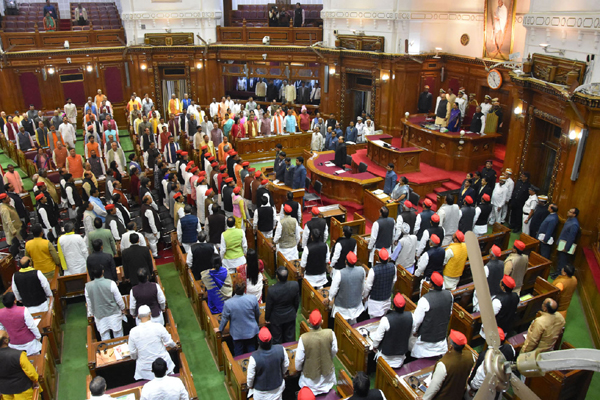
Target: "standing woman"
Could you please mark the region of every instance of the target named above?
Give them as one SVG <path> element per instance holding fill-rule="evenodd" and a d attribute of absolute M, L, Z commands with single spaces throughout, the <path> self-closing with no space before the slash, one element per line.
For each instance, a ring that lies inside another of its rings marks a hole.
<path fill-rule="evenodd" d="M 461 112 L 459 108 L 459 104 L 455 102 L 454 104 L 453 102 L 452 108 L 450 114 L 450 118 L 448 124 L 448 130 L 451 132 L 457 132 L 460 130 L 461 122 Z"/>
<path fill-rule="evenodd" d="M 43 20 L 43 26 L 44 30 L 48 32 L 55 31 L 57 30 L 55 21 L 53 17 L 51 16 L 50 12 L 47 12 Z"/>
<path fill-rule="evenodd" d="M 258 259 L 257 252 L 253 249 L 248 249 L 246 257 L 246 264 L 242 265 L 237 268 L 237 272 L 242 280 L 243 279 L 246 283 L 246 294 L 252 295 L 256 296 L 259 305 L 262 301 L 263 285 L 263 277 L 264 265 L 263 261 Z"/>

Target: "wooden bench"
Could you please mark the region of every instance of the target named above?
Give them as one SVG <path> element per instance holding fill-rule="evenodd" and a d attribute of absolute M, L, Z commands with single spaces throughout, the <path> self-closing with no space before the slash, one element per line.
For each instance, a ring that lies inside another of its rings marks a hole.
<path fill-rule="evenodd" d="M 277 250 L 272 238 L 266 238 L 261 231 L 257 231 L 257 251 L 259 259 L 263 260 L 265 271 L 271 278 L 275 278 L 276 261 L 275 259 Z"/>
<path fill-rule="evenodd" d="M 540 241 L 536 238 L 524 233 L 521 233 L 519 239 L 521 241 L 525 244 L 525 247 L 524 252 L 527 253 L 534 252 L 538 252 L 539 254 Z"/>
<path fill-rule="evenodd" d="M 89 277 L 86 271 L 86 273 L 63 276 L 57 277 L 57 284 L 58 298 L 59 298 L 62 311 L 61 319 L 64 319 L 64 311 L 66 308 L 66 303 L 68 299 L 84 296 L 85 288 L 85 284 L 89 281 Z"/>
<path fill-rule="evenodd" d="M 63 333 L 58 315 L 55 310 L 55 304 L 57 301 L 55 297 L 49 299 L 48 311 L 32 314 L 32 318 L 41 320 L 39 321 L 38 328 L 42 336 L 47 337 L 49 353 L 56 364 L 57 363 L 61 363 L 62 359 Z"/>
<path fill-rule="evenodd" d="M 35 389 L 32 398 L 34 400 L 53 400 L 58 399 L 58 374 L 54 360 L 54 358 L 51 353 L 50 345 L 48 337 L 42 337 L 42 348 L 40 354 L 29 356 L 28 358 L 34 367 L 39 376 L 38 380 L 39 384 L 39 388 Z"/>
<path fill-rule="evenodd" d="M 363 216 L 355 212 L 353 216 L 353 221 L 340 222 L 335 218 L 331 218 L 330 241 L 332 249 L 334 245 L 338 238 L 344 236 L 343 232 L 343 228 L 347 226 L 351 228 L 353 233 L 353 236 L 358 235 L 364 235 L 366 228 L 366 221 Z"/>
<path fill-rule="evenodd" d="M 478 239 L 481 249 L 482 255 L 487 255 L 494 244 L 498 246 L 502 249 L 508 249 L 508 245 L 510 238 L 510 229 L 503 225 L 499 223 L 495 223 L 492 227 L 492 233 L 486 234 L 482 236 L 478 237 Z"/>
<path fill-rule="evenodd" d="M 513 331 L 520 332 L 527 329 L 529 325 L 535 318 L 544 300 L 548 298 L 552 298 L 558 300 L 560 290 L 541 277 L 537 277 L 535 285 L 533 289 L 532 297 L 519 303 L 513 325 Z M 453 310 L 450 323 L 450 328 L 462 332 L 467 338 L 469 344 L 473 345 L 480 341 L 481 316 L 479 312 L 473 313 L 469 312 L 470 307 L 465 308 L 458 302 L 453 303 Z"/>
<path fill-rule="evenodd" d="M 334 330 L 336 335 L 338 346 L 338 351 L 337 356 L 340 361 L 353 377 L 359 370 L 368 373 L 368 368 L 369 356 L 375 353 L 370 348 L 372 341 L 369 335 L 376 331 L 381 318 L 376 318 L 351 325 L 338 313 L 335 317 Z M 416 309 L 416 304 L 411 301 L 406 295 L 403 295 L 406 301 L 405 311 L 412 312 Z"/>

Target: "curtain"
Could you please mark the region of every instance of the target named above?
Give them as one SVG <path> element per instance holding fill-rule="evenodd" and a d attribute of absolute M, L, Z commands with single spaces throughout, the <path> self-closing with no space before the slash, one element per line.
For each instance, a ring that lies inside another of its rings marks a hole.
<path fill-rule="evenodd" d="M 162 80 L 162 100 L 165 120 L 168 120 L 168 107 L 170 99 L 172 94 L 175 94 L 177 98 L 181 101 L 183 98 L 184 93 L 188 93 L 187 88 L 186 79 L 179 80 Z"/>
<path fill-rule="evenodd" d="M 23 95 L 24 103 L 24 108 L 28 110 L 30 105 L 33 104 L 37 110 L 42 109 L 42 102 L 38 77 L 35 73 L 31 72 L 21 73 L 20 77 L 21 90 Z"/>

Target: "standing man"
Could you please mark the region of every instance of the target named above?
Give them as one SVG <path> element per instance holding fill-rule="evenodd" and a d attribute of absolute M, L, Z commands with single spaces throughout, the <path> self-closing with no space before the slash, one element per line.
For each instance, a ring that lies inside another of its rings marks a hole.
<path fill-rule="evenodd" d="M 487 234 L 488 228 L 488 220 L 493 210 L 493 207 L 490 203 L 491 199 L 489 194 L 485 193 L 481 198 L 481 200 L 475 211 L 476 217 L 474 224 L 473 231 L 478 237 Z"/>
<path fill-rule="evenodd" d="M 337 167 L 343 169 L 345 168 L 346 162 L 347 152 L 346 145 L 344 142 L 344 138 L 343 136 L 339 136 L 338 140 L 338 144 L 335 150 L 335 155 L 334 162 Z"/>
<path fill-rule="evenodd" d="M 29 257 L 23 257 L 19 262 L 20 269 L 12 275 L 12 290 L 17 300 L 23 304 L 31 314 L 48 311 L 49 301 L 53 296 L 48 280 L 39 270 L 36 270 L 30 265 L 31 261 Z"/>
<path fill-rule="evenodd" d="M 449 349 L 437 363 L 431 377 L 431 381 L 425 393 L 422 398 L 423 400 L 444 399 L 459 400 L 463 398 L 468 378 L 475 363 L 474 355 L 465 346 L 467 342 L 466 336 L 462 333 L 451 329 L 449 337 Z"/>
<path fill-rule="evenodd" d="M 197 235 L 202 229 L 202 227 L 199 218 L 195 215 L 191 214 L 192 209 L 188 204 L 184 208 L 184 217 L 179 219 L 177 225 L 177 234 L 179 243 L 184 247 L 185 253 L 189 253 L 192 245 L 196 243 Z"/>
<path fill-rule="evenodd" d="M 304 158 L 300 156 L 296 158 L 296 167 L 294 171 L 293 185 L 292 189 L 305 189 L 306 173 L 306 169 L 304 165 Z"/>
<path fill-rule="evenodd" d="M 327 282 L 327 273 L 330 268 L 330 256 L 329 247 L 325 242 L 321 240 L 321 231 L 318 229 L 311 229 L 311 236 L 312 242 L 310 243 L 304 248 L 300 264 L 300 272 L 313 288 L 318 289 L 325 286 Z"/>
<path fill-rule="evenodd" d="M 103 278 L 104 271 L 100 268 L 92 268 L 89 272 L 93 280 L 85 284 L 85 296 L 87 307 L 87 313 L 88 317 L 94 317 L 96 328 L 101 336 L 101 340 L 109 340 L 111 331 L 114 339 L 123 336 L 122 316 L 125 312 L 125 304 L 114 280 Z"/>
<path fill-rule="evenodd" d="M 558 309 L 558 303 L 553 299 L 549 298 L 543 301 L 541 311 L 541 315 L 534 320 L 529 327 L 525 342 L 521 350 L 521 354 L 528 352 L 536 351 L 539 353 L 549 351 L 553 349 L 558 338 L 561 334 L 565 323 L 563 316 L 556 312 Z"/>
<path fill-rule="evenodd" d="M 351 228 L 348 226 L 343 226 L 343 236 L 337 239 L 333 250 L 333 254 L 331 260 L 331 266 L 337 270 L 341 270 L 345 268 L 347 255 L 352 252 L 355 254 L 357 253 L 357 244 L 356 239 L 352 238 L 353 233 Z"/>
<path fill-rule="evenodd" d="M 514 292 L 519 295 L 523 284 L 523 280 L 528 268 L 528 255 L 523 253 L 526 247 L 525 243 L 519 240 L 515 240 L 513 245 L 515 251 L 508 256 L 504 263 L 504 274 L 513 278 L 515 282 Z"/>
<path fill-rule="evenodd" d="M 489 223 L 491 226 L 495 223 L 502 223 L 502 212 L 505 205 L 508 200 L 508 188 L 506 184 L 506 178 L 503 174 L 499 179 L 499 182 L 495 184 L 494 190 L 493 190 L 491 198 L 492 211 L 490 216 Z"/>
<path fill-rule="evenodd" d="M 513 233 L 518 233 L 522 227 L 523 221 L 523 208 L 529 197 L 529 189 L 531 185 L 529 181 L 530 176 L 529 172 L 524 172 L 520 176 L 520 180 L 515 185 L 509 204 L 511 213 L 510 216 L 510 226 L 513 230 Z"/>
<path fill-rule="evenodd" d="M 33 390 L 39 386 L 38 382 L 39 376 L 32 364 L 29 360 L 26 352 L 9 347 L 12 338 L 6 330 L 0 330 L 0 392 L 4 394 L 7 399 L 31 399 L 33 395 Z"/>
<path fill-rule="evenodd" d="M 456 231 L 453 237 L 453 242 L 445 249 L 445 259 L 444 261 L 445 265 L 443 270 L 444 286 L 447 290 L 455 290 L 463 273 L 468 256 L 466 244 L 464 242 L 464 234 L 460 231 Z"/>
<path fill-rule="evenodd" d="M 391 195 L 394 188 L 398 179 L 396 174 L 394 170 L 395 167 L 393 163 L 389 163 L 386 167 L 386 173 L 384 181 L 384 186 L 383 190 L 385 194 L 390 195 Z"/>
<path fill-rule="evenodd" d="M 393 219 L 389 217 L 389 209 L 384 205 L 380 210 L 380 216 L 378 220 L 373 223 L 368 248 L 369 252 L 369 262 L 373 264 L 375 251 L 379 251 L 382 249 L 386 249 L 387 254 L 391 253 L 391 246 L 393 242 L 393 237 L 395 224 Z"/>
<path fill-rule="evenodd" d="M 0 331 L 6 331 L 11 338 L 9 347 L 13 349 L 26 352 L 27 356 L 39 354 L 42 348 L 41 339 L 41 335 L 31 314 L 26 307 L 17 306 L 14 292 L 8 292 L 3 296 L 2 303 L 4 308 L 0 309 Z"/>
<path fill-rule="evenodd" d="M 550 213 L 549 208 L 547 202 L 549 198 L 545 195 L 537 195 L 538 202 L 530 219 L 529 227 L 530 231 L 529 235 L 533 237 L 533 238 L 537 238 L 539 229 L 541 225 L 544 220 Z"/>
<path fill-rule="evenodd" d="M 550 204 L 547 209 L 548 209 L 549 213 L 543 221 L 538 229 L 536 238 L 540 241 L 540 254 L 545 258 L 549 260 L 551 256 L 552 246 L 554 243 L 555 239 L 554 239 L 557 226 L 558 226 L 558 214 L 557 216 L 558 207 L 554 204 Z"/>
<path fill-rule="evenodd" d="M 163 258 L 158 256 L 157 244 L 160 237 L 160 230 L 162 226 L 158 213 L 152 206 L 153 200 L 151 194 L 147 193 L 142 200 L 141 214 L 142 218 L 142 228 L 145 238 L 147 239 L 154 258 Z"/>
<path fill-rule="evenodd" d="M 260 310 L 256 296 L 249 294 L 245 294 L 245 285 L 242 281 L 235 284 L 235 295 L 224 303 L 219 329 L 222 333 L 229 321 L 230 325 L 230 334 L 233 340 L 234 350 L 234 356 L 238 356 L 255 350 L 254 340 L 259 331 L 258 325 L 260 316 Z"/>
<path fill-rule="evenodd" d="M 295 215 L 293 213 L 293 207 L 289 204 L 284 204 L 282 208 L 284 214 L 277 226 L 274 238 L 273 239 L 273 243 L 277 245 L 277 251 L 281 251 L 282 255 L 288 260 L 296 260 L 299 258 L 297 246 L 301 239 L 301 235 L 298 222 Z M 276 223 L 275 216 L 273 216 L 273 225 Z M 260 207 L 259 211 L 265 208 L 266 207 Z M 268 233 L 272 234 L 272 230 Z M 288 192 L 289 195 L 292 192 Z"/>
<path fill-rule="evenodd" d="M 0 216 L 2 220 L 2 224 L 6 238 L 6 242 L 11 246 L 14 238 L 21 242 L 23 241 L 21 233 L 23 224 L 15 208 L 11 204 L 11 197 L 6 193 L 0 193 Z"/>
<path fill-rule="evenodd" d="M 80 235 L 75 233 L 75 225 L 72 221 L 68 221 L 64 227 L 65 233 L 59 237 L 57 244 L 58 249 L 58 253 L 65 276 L 77 274 L 86 273 L 86 263 L 89 253 L 85 239 Z"/>
<path fill-rule="evenodd" d="M 285 386 L 285 382 L 284 377 L 287 371 L 289 364 L 289 360 L 285 348 L 279 344 L 272 344 L 272 337 L 271 333 L 267 327 L 263 327 L 259 332 L 258 336 L 259 342 L 259 349 L 251 354 L 249 359 L 247 373 L 247 384 L 255 400 L 268 399 L 281 399 Z"/>
<path fill-rule="evenodd" d="M 355 324 L 357 319 L 364 310 L 362 299 L 362 295 L 365 279 L 365 270 L 361 267 L 355 267 L 357 260 L 356 254 L 351 250 L 346 257 L 346 267 L 333 274 L 332 284 L 329 292 L 328 305 L 335 299 L 332 310 L 332 318 L 338 313 L 350 324 Z"/>
<path fill-rule="evenodd" d="M 373 341 L 373 349 L 376 350 L 376 358 L 381 357 L 393 368 L 400 368 L 404 362 L 406 354 L 409 350 L 409 341 L 412 336 L 413 316 L 412 312 L 405 312 L 406 301 L 404 297 L 401 293 L 397 293 L 394 298 L 394 311 L 389 313 L 381 318 L 379 325 L 375 333 L 371 337 Z"/>
<path fill-rule="evenodd" d="M 538 190 L 535 186 L 531 185 L 528 192 L 529 196 L 524 205 L 522 210 L 523 218 L 522 228 L 522 232 L 528 235 L 530 234 L 530 223 L 538 203 L 538 198 L 536 194 Z"/>
<path fill-rule="evenodd" d="M 320 312 L 314 309 L 309 316 L 309 331 L 301 335 L 297 346 L 295 362 L 296 371 L 302 372 L 298 383 L 300 387 L 307 387 L 316 395 L 324 394 L 329 392 L 336 382 L 335 371 L 333 360 L 338 350 L 336 337 L 332 329 L 321 329 L 322 321 L 322 316 Z"/>
<path fill-rule="evenodd" d="M 571 208 L 567 214 L 567 219 L 564 224 L 558 239 L 557 249 L 558 263 L 557 270 L 550 276 L 554 278 L 561 274 L 561 272 L 565 265 L 571 263 L 572 256 L 574 255 L 577 244 L 575 242 L 578 237 L 580 229 L 580 225 L 578 220 L 579 208 Z"/>
<path fill-rule="evenodd" d="M 496 172 L 493 168 L 493 161 L 491 160 L 487 160 L 484 167 L 481 172 L 481 177 L 486 179 L 486 184 L 490 191 L 493 190 L 494 186 L 496 182 Z"/>
<path fill-rule="evenodd" d="M 245 255 L 248 249 L 247 242 L 244 231 L 241 229 L 235 226 L 235 217 L 227 217 L 227 230 L 221 234 L 220 249 L 220 256 L 223 260 L 223 266 L 227 268 L 230 273 L 234 273 L 240 265 L 242 265 L 246 263 Z"/>
<path fill-rule="evenodd" d="M 448 352 L 448 343 L 446 339 L 446 332 L 447 332 L 453 305 L 453 296 L 449 290 L 443 290 L 444 279 L 440 273 L 434 272 L 431 276 L 431 283 L 433 289 L 420 298 L 413 314 L 413 334 L 418 337 L 410 354 L 415 358 L 437 357 L 443 355 Z"/>
<path fill-rule="evenodd" d="M 363 299 L 368 299 L 366 304 L 369 315 L 372 318 L 380 317 L 384 315 L 389 311 L 391 303 L 391 296 L 394 285 L 397 279 L 396 268 L 393 262 L 390 261 L 388 251 L 383 247 L 379 252 L 380 263 L 377 264 L 369 270 L 363 292 Z"/>
<path fill-rule="evenodd" d="M 432 101 L 432 95 L 429 91 L 430 87 L 426 84 L 424 88 L 425 90 L 421 93 L 420 93 L 418 101 L 418 113 L 427 113 L 427 114 L 431 111 Z"/>
<path fill-rule="evenodd" d="M 437 213 L 440 218 L 440 225 L 444 230 L 444 237 L 442 242 L 442 246 L 446 246 L 453 240 L 453 236 L 456 231 L 458 231 L 458 227 L 462 214 L 459 206 L 455 204 L 454 196 L 448 194 L 445 199 L 445 204 L 441 206 Z"/>
<path fill-rule="evenodd" d="M 572 297 L 574 293 L 577 288 L 577 279 L 574 275 L 575 273 L 575 269 L 573 265 L 567 264 L 563 269 L 560 276 L 559 276 L 553 281 L 553 285 L 560 289 L 560 295 L 558 304 L 559 306 L 557 310 L 563 317 L 566 320 L 567 313 Z"/>
<path fill-rule="evenodd" d="M 76 105 L 72 103 L 72 99 L 68 97 L 67 102 L 64 106 L 64 112 L 69 123 L 75 126 L 76 125 L 77 109 Z"/>
<path fill-rule="evenodd" d="M 273 343 L 276 344 L 286 343 L 295 341 L 296 321 L 296 315 L 300 302 L 299 287 L 297 281 L 288 281 L 288 270 L 284 267 L 277 268 L 277 283 L 269 288 L 266 299 L 265 317 L 265 321 L 269 323 L 273 336 Z"/>

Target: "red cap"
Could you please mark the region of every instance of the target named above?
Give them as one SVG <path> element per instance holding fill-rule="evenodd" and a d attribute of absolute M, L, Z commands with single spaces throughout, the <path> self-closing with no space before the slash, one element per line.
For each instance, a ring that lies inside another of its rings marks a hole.
<path fill-rule="evenodd" d="M 190 160 L 187 164 L 187 166 L 190 166 L 195 164 L 193 160 L 191 162 Z"/>
<path fill-rule="evenodd" d="M 500 257 L 501 255 L 501 249 L 497 245 L 493 245 L 491 249 L 491 253 L 496 257 Z"/>
<path fill-rule="evenodd" d="M 9 196 L 5 193 L 0 193 L 0 200 L 4 199 L 5 198 Z"/>
<path fill-rule="evenodd" d="M 258 339 L 262 342 L 267 342 L 271 341 L 272 337 L 272 336 L 268 328 L 266 327 L 262 327 L 259 332 L 258 337 Z"/>
<path fill-rule="evenodd" d="M 322 316 L 319 310 L 315 309 L 310 313 L 309 317 L 309 321 L 311 325 L 315 326 L 321 323 L 322 321 Z"/>
<path fill-rule="evenodd" d="M 514 247 L 521 251 L 525 250 L 526 247 L 525 243 L 519 240 L 515 240 L 514 245 Z"/>
<path fill-rule="evenodd" d="M 235 194 L 239 194 L 239 193 L 241 190 L 242 189 L 238 186 L 236 186 L 233 191 Z"/>
<path fill-rule="evenodd" d="M 37 187 L 41 187 L 41 186 L 45 185 L 45 183 L 41 181 L 38 181 L 36 184 Z"/>
<path fill-rule="evenodd" d="M 206 171 L 200 171 L 199 175 L 202 176 L 206 176 Z M 196 169 L 199 167 L 194 167 L 194 169 Z"/>
<path fill-rule="evenodd" d="M 232 156 L 234 156 L 238 154 L 235 150 L 233 152 L 232 150 L 229 154 Z"/>
<path fill-rule="evenodd" d="M 251 168 L 248 169 L 248 170 L 250 173 L 255 172 L 256 169 L 253 167 Z"/>
<path fill-rule="evenodd" d="M 231 177 L 228 178 L 224 180 L 226 181 L 224 182 L 228 183 L 233 182 L 233 178 Z"/>
<path fill-rule="evenodd" d="M 411 202 L 408 200 L 407 200 L 404 202 L 404 206 L 408 208 L 413 208 L 413 206 L 412 202 Z"/>
<path fill-rule="evenodd" d="M 490 200 L 490 198 L 489 193 L 488 195 L 487 193 L 483 195 L 482 198 L 484 201 L 489 202 Z"/>
<path fill-rule="evenodd" d="M 211 167 L 215 168 L 219 166 L 219 164 L 215 161 L 216 162 L 212 162 Z"/>
<path fill-rule="evenodd" d="M 436 272 L 433 272 L 431 276 L 431 280 L 436 286 L 441 287 L 443 286 L 444 281 L 442 276 L 439 272 L 435 271 Z"/>
<path fill-rule="evenodd" d="M 509 289 L 514 289 L 516 286 L 515 280 L 510 276 L 505 274 L 502 280 L 502 281 L 506 287 L 511 288 Z"/>
<path fill-rule="evenodd" d="M 313 215 L 319 215 L 320 213 L 319 209 L 317 208 L 319 207 L 314 206 L 316 207 L 312 207 L 311 211 Z"/>
<path fill-rule="evenodd" d="M 206 145 L 205 145 L 201 146 L 202 151 L 203 150 L 205 150 L 209 147 Z"/>
<path fill-rule="evenodd" d="M 222 165 L 218 168 L 222 171 L 226 170 L 227 167 L 224 165 Z"/>
<path fill-rule="evenodd" d="M 173 194 L 173 198 L 176 199 L 181 196 L 182 196 L 181 192 L 177 192 L 174 196 Z"/>
<path fill-rule="evenodd" d="M 357 260 L 357 257 L 355 253 L 351 251 L 347 254 L 346 260 L 351 264 L 356 264 Z"/>
<path fill-rule="evenodd" d="M 113 204 L 107 204 L 105 207 L 105 208 L 107 211 L 111 210 L 115 208 L 115 205 Z"/>
<path fill-rule="evenodd" d="M 395 307 L 401 308 L 405 306 L 406 302 L 403 295 L 401 293 L 397 293 L 394 298 L 393 301 Z"/>
<path fill-rule="evenodd" d="M 428 207 L 432 207 L 433 204 L 431 200 L 427 198 L 424 201 L 424 205 Z"/>
<path fill-rule="evenodd" d="M 315 400 L 315 396 L 311 390 L 308 386 L 305 386 L 299 391 L 297 396 L 297 400 Z"/>
<path fill-rule="evenodd" d="M 176 154 L 181 154 L 183 151 L 180 149 L 176 151 Z"/>
<path fill-rule="evenodd" d="M 384 261 L 388 260 L 389 256 L 389 255 L 388 251 L 384 248 L 382 248 L 379 252 L 379 256 L 380 260 Z"/>
<path fill-rule="evenodd" d="M 264 178 L 261 182 L 261 185 L 266 185 L 269 181 L 269 180 L 265 178 L 265 180 Z"/>
<path fill-rule="evenodd" d="M 211 162 L 212 162 L 216 159 L 215 158 L 214 156 L 210 156 L 209 158 L 208 156 L 208 160 Z"/>
<path fill-rule="evenodd" d="M 468 204 L 473 204 L 473 200 L 471 196 L 466 196 L 465 198 L 465 202 Z"/>
<path fill-rule="evenodd" d="M 255 177 L 257 178 L 261 176 L 262 174 L 262 172 L 258 170 L 255 172 Z"/>
<path fill-rule="evenodd" d="M 188 166 L 184 169 L 188 172 L 191 170 L 191 166 Z"/>
<path fill-rule="evenodd" d="M 251 164 L 247 161 L 243 162 L 242 165 L 243 167 L 248 166 Z"/>
<path fill-rule="evenodd" d="M 205 193 L 205 196 L 209 196 L 213 194 L 213 189 L 212 188 L 208 189 Z"/>
<path fill-rule="evenodd" d="M 290 205 L 286 204 L 284 207 L 284 212 L 289 214 L 290 213 L 292 212 L 292 207 Z"/>
<path fill-rule="evenodd" d="M 440 243 L 440 239 L 438 235 L 434 234 L 430 237 L 430 239 L 434 244 L 439 245 Z"/>
<path fill-rule="evenodd" d="M 198 171 L 198 167 L 195 167 L 191 169 L 191 172 L 194 173 L 197 171 Z"/>
<path fill-rule="evenodd" d="M 457 345 L 462 346 L 466 345 L 467 344 L 467 340 L 466 336 L 462 333 L 458 331 L 452 329 L 449 336 L 450 340 Z"/>
<path fill-rule="evenodd" d="M 457 230 L 455 233 L 457 238 L 460 242 L 464 242 L 465 238 L 463 232 Z"/>
<path fill-rule="evenodd" d="M 35 198 L 36 200 L 40 200 L 42 198 L 46 196 L 42 193 L 39 193 Z"/>
<path fill-rule="evenodd" d="M 184 156 L 188 155 L 188 152 L 183 151 L 182 150 L 181 155 Z"/>
<path fill-rule="evenodd" d="M 433 214 L 431 217 L 431 221 L 435 223 L 439 223 L 440 222 L 440 218 L 438 214 Z"/>
<path fill-rule="evenodd" d="M 505 339 L 505 333 L 502 328 L 498 327 L 498 333 L 501 341 L 504 341 Z"/>

